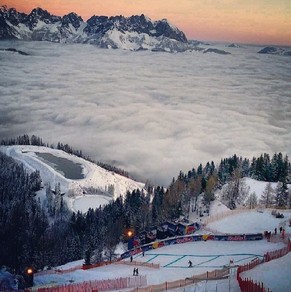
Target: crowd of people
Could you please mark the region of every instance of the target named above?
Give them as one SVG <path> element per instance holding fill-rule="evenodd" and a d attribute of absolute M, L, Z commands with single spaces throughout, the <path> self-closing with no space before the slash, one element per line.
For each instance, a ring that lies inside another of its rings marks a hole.
<path fill-rule="evenodd" d="M 280 234 L 282 239 L 286 238 L 285 237 L 285 230 L 281 225 L 279 229 L 279 234 Z M 264 234 L 264 236 L 269 242 L 272 234 L 272 232 L 270 231 L 265 231 Z M 276 227 L 274 230 L 274 235 L 276 236 L 278 233 L 278 231 Z"/>

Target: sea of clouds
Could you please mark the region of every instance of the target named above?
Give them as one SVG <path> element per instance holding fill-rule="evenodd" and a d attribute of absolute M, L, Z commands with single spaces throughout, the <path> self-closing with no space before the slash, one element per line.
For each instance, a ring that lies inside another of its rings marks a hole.
<path fill-rule="evenodd" d="M 257 54 L 259 47 L 227 48 L 223 45 L 215 45 L 232 53 L 231 55 L 207 54 L 200 52 L 188 52 L 175 54 L 143 51 L 139 52 L 101 49 L 91 45 L 76 44 L 72 45 L 42 42 L 0 41 L 0 49 L 12 47 L 30 54 L 26 56 L 10 52 L 0 51 L 0 139 L 19 136 L 25 133 L 38 135 L 50 143 L 64 142 L 82 151 L 97 160 L 110 163 L 125 169 L 141 178 L 150 179 L 153 183 L 168 186 L 172 178 L 177 176 L 180 170 L 186 172 L 202 163 L 209 161 L 219 162 L 222 158 L 235 154 L 251 158 L 265 152 L 272 154 L 280 151 L 287 154 L 291 152 L 291 61 L 290 57 Z"/>

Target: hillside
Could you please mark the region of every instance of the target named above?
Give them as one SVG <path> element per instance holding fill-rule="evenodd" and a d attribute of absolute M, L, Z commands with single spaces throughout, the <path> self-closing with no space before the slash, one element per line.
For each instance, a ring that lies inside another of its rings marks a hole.
<path fill-rule="evenodd" d="M 130 179 L 110 171 L 106 170 L 95 164 L 84 159 L 67 153 L 63 151 L 45 147 L 33 146 L 1 146 L 0 151 L 22 163 L 29 172 L 39 170 L 42 180 L 43 189 L 37 193 L 43 199 L 45 195 L 45 187 L 49 185 L 54 188 L 56 184 L 60 183 L 61 192 L 66 194 L 64 197 L 72 210 L 87 211 L 89 207 L 95 208 L 110 201 L 126 194 L 126 192 L 144 188 L 144 184 Z M 48 159 L 57 158 L 58 160 L 51 162 L 40 157 L 43 154 L 51 154 Z M 70 172 L 64 173 L 67 168 L 76 168 L 79 166 L 79 174 L 77 169 L 75 174 Z M 71 179 L 72 175 L 79 176 L 79 178 Z M 64 169 L 65 165 L 71 162 L 71 164 Z M 55 163 L 59 160 L 59 166 Z"/>

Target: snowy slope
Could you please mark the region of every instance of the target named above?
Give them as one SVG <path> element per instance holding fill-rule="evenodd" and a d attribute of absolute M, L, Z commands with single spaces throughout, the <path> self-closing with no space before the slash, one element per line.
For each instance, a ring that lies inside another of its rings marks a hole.
<path fill-rule="evenodd" d="M 244 184 L 244 188 L 246 193 L 246 197 L 242 200 L 242 205 L 246 203 L 250 195 L 254 193 L 256 195 L 258 204 L 259 204 L 261 198 L 268 183 L 268 182 L 263 181 L 259 181 L 248 177 L 246 177 L 242 179 L 242 183 Z M 222 186 L 222 188 L 215 193 L 215 197 L 219 200 L 222 200 L 222 196 L 224 191 L 225 191 L 228 186 L 228 184 L 226 184 Z M 272 184 L 271 182 L 271 187 L 275 190 L 277 185 L 278 184 L 273 182 Z"/>
<path fill-rule="evenodd" d="M 44 186 L 50 184 L 52 188 L 59 182 L 61 186 L 61 192 L 65 192 L 66 194 L 65 198 L 73 210 L 80 210 L 84 212 L 90 207 L 99 207 L 100 203 L 102 205 L 107 203 L 110 199 L 114 199 L 121 195 L 125 195 L 127 191 L 132 191 L 136 189 L 143 189 L 144 184 L 130 179 L 104 169 L 86 160 L 62 151 L 45 147 L 31 146 L 1 146 L 0 150 L 23 164 L 27 170 L 32 171 L 39 170 L 42 179 L 42 183 Z M 42 160 L 35 153 L 49 153 L 57 157 L 65 158 L 77 164 L 81 165 L 84 178 L 80 179 L 69 179 Z M 102 195 L 102 192 L 106 193 L 106 189 L 111 185 L 114 185 L 114 195 L 112 198 Z M 91 195 L 87 190 L 91 187 L 100 190 L 101 195 Z M 45 191 L 44 189 L 39 195 L 44 195 Z"/>
<path fill-rule="evenodd" d="M 283 248 L 283 243 L 272 243 L 265 240 L 242 242 L 228 242 L 222 241 L 218 242 L 212 241 L 186 243 L 178 245 L 173 245 L 153 250 L 146 252 L 144 258 L 141 254 L 134 255 L 134 260 L 160 264 L 160 269 L 153 269 L 139 266 L 139 271 L 141 275 L 147 275 L 148 285 L 161 283 L 185 278 L 218 268 L 229 264 L 230 259 L 234 260 L 234 264 L 245 264 L 258 256 L 261 257 L 265 252 Z M 86 271 L 78 270 L 74 272 L 62 275 L 44 275 L 36 276 L 35 280 L 37 285 L 42 285 L 54 282 L 60 284 L 72 282 L 80 282 L 88 280 L 106 279 L 131 276 L 132 272 L 134 266 L 117 264 L 110 265 Z M 288 292 L 288 286 L 286 286 L 289 278 L 290 255 L 278 260 L 268 263 L 266 267 L 260 266 L 253 270 L 249 271 L 247 275 L 259 281 L 263 280 L 266 286 L 272 288 L 272 291 Z M 231 231 L 234 233 L 248 228 L 248 232 L 255 232 L 257 226 L 257 222 L 261 222 L 262 228 L 268 230 L 270 222 L 267 220 L 261 220 L 262 213 L 254 212 L 251 226 L 248 221 L 249 213 L 244 213 L 239 215 L 232 215 L 230 221 L 237 223 L 231 225 L 232 231 L 223 221 L 217 222 L 219 229 L 223 232 Z M 202 282 L 195 285 L 173 290 L 174 292 L 213 291 L 220 291 L 218 292 L 231 291 L 236 292 L 240 291 L 235 278 L 235 271 L 233 270 L 230 279 L 215 281 Z M 82 262 L 79 261 L 60 267 L 64 269 L 82 264 Z M 193 268 L 187 268 L 187 263 L 190 258 L 193 263 Z M 279 270 L 281 274 L 278 278 L 277 271 L 281 264 L 284 268 Z M 224 212 L 224 207 L 220 205 L 223 210 Z"/>
<path fill-rule="evenodd" d="M 268 183 L 269 182 L 259 181 L 254 179 L 248 178 L 244 178 L 246 185 L 249 189 L 249 194 L 255 193 L 257 197 L 258 201 L 259 202 Z M 276 188 L 277 183 L 271 183 L 272 188 L 275 190 Z"/>
<path fill-rule="evenodd" d="M 249 212 L 233 215 L 235 216 L 229 216 L 225 218 L 212 223 L 208 224 L 208 227 L 212 230 L 216 230 L 217 232 L 232 233 L 249 233 L 250 231 L 256 233 L 263 233 L 265 230 L 273 232 L 276 227 L 279 231 L 280 226 L 284 227 L 287 233 L 291 233 L 291 227 L 288 226 L 288 221 L 291 216 L 291 211 L 279 211 L 284 214 L 284 218 L 276 218 L 272 215 L 270 210 L 266 210 L 262 213 L 255 210 L 250 210 Z"/>
<path fill-rule="evenodd" d="M 252 270 L 241 274 L 244 277 L 250 277 L 256 281 L 262 282 L 273 292 L 284 292 L 291 291 L 291 281 L 290 277 L 291 263 L 291 252 L 285 256 L 276 260 L 271 261 L 258 266 Z"/>

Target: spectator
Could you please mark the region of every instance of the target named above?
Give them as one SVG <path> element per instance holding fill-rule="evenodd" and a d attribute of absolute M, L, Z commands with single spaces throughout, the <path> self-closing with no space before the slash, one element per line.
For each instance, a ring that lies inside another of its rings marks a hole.
<path fill-rule="evenodd" d="M 286 238 L 285 237 L 285 229 L 283 229 L 282 232 L 282 239 Z"/>

